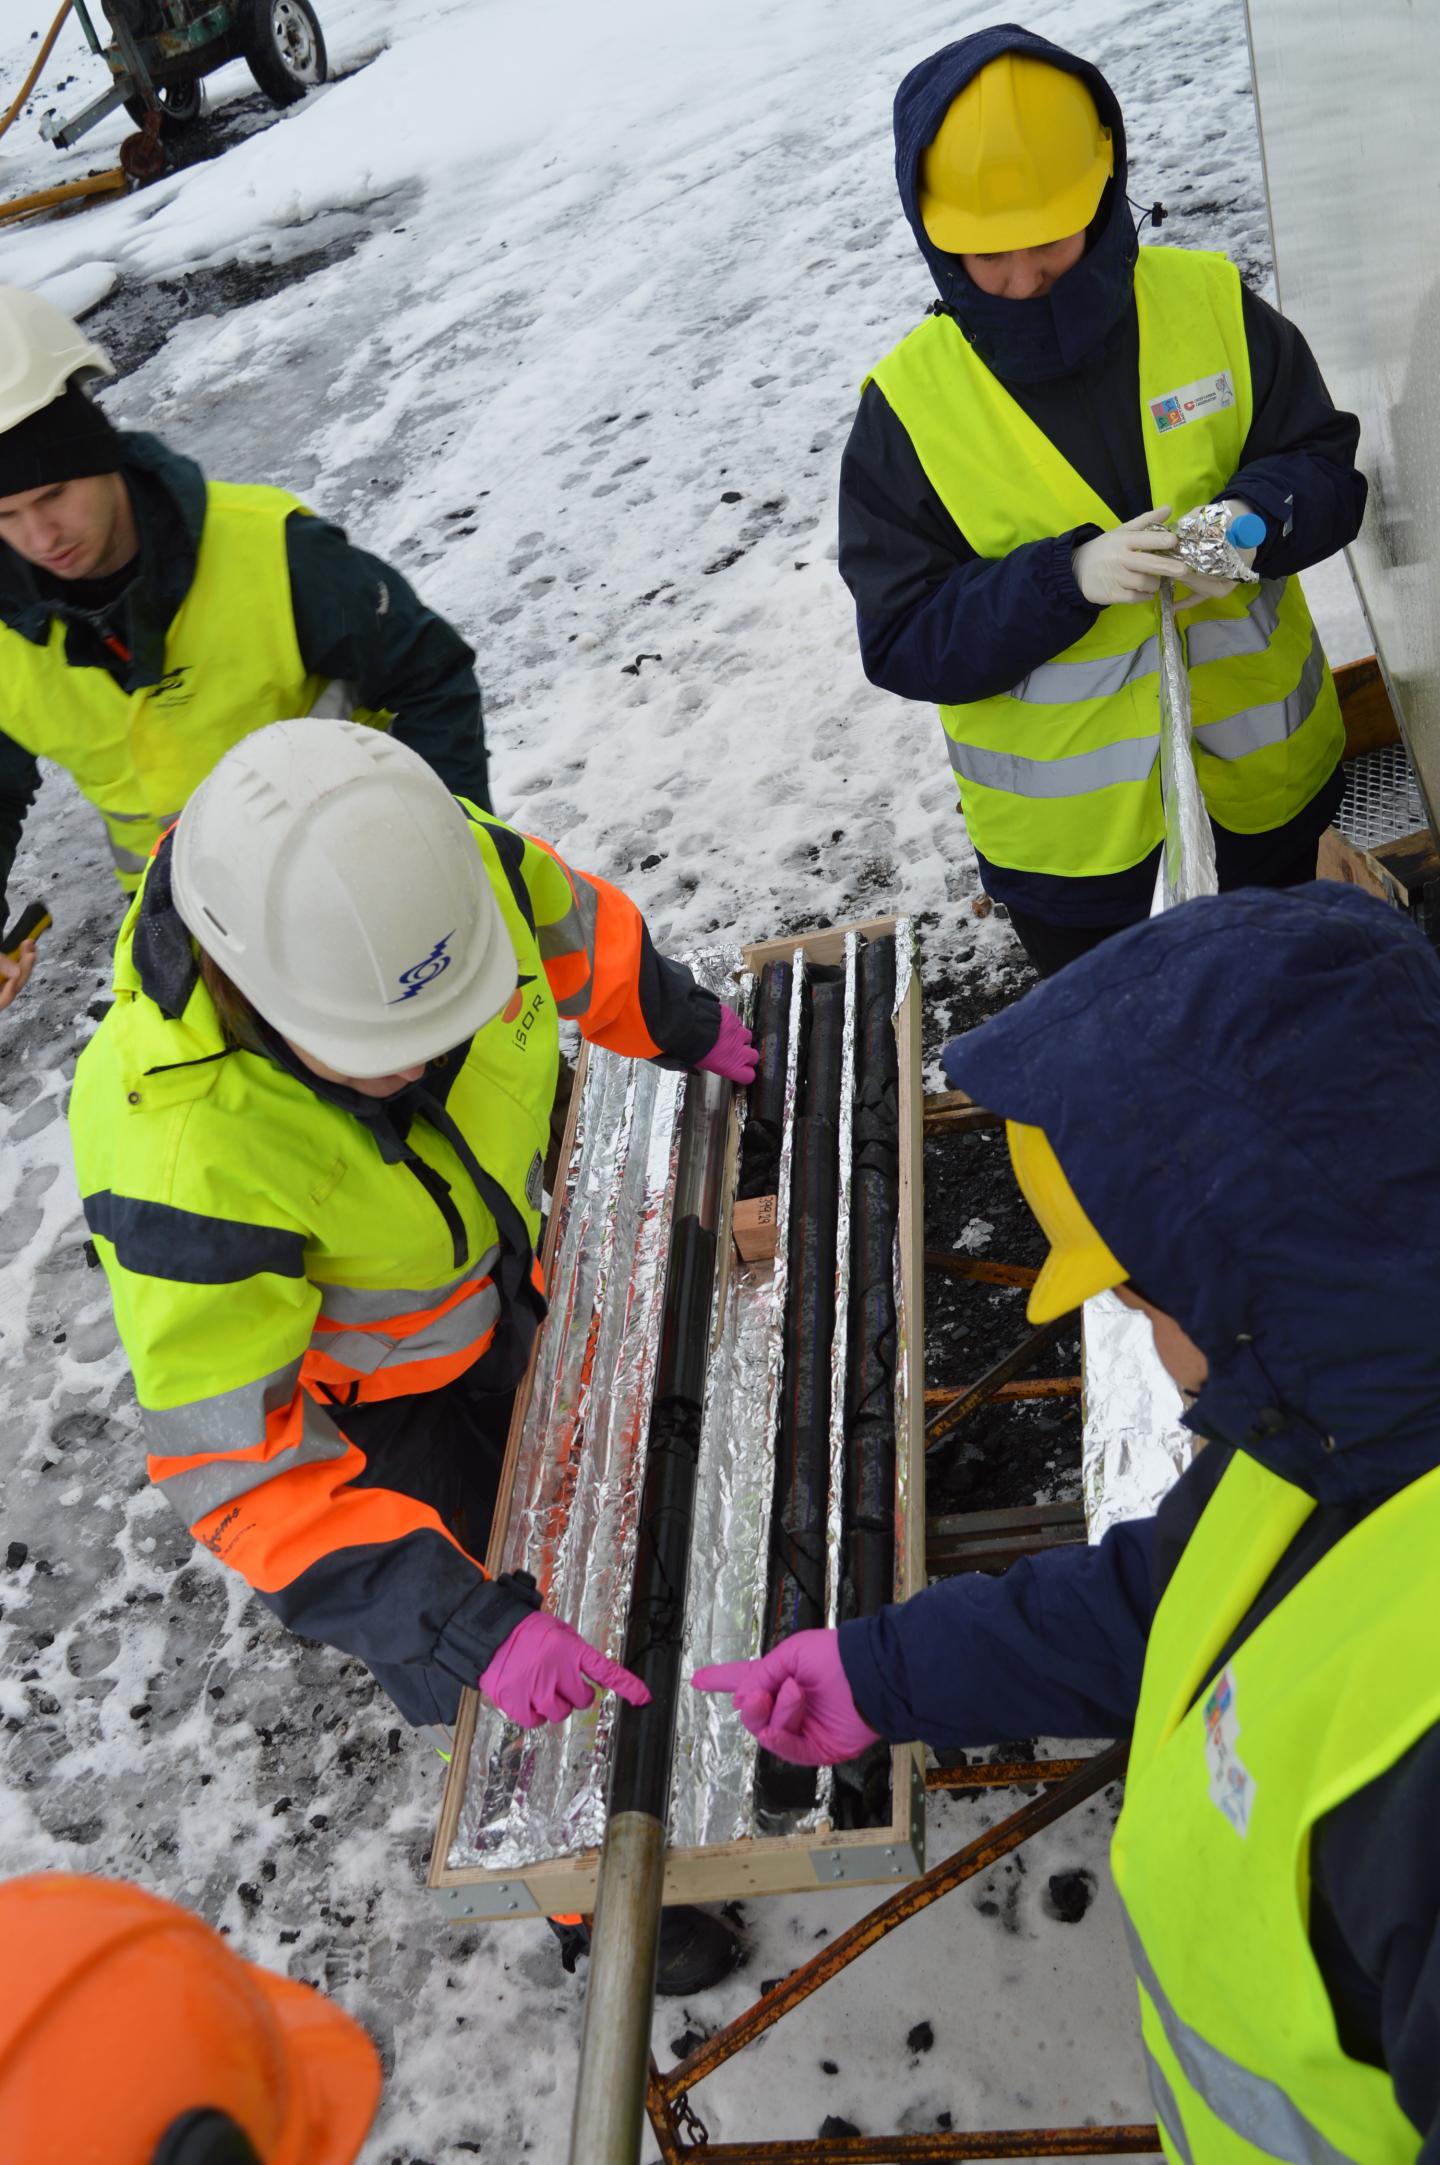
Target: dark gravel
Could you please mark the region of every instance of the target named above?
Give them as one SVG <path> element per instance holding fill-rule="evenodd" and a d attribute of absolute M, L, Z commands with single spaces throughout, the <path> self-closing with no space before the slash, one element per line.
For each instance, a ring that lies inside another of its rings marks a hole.
<path fill-rule="evenodd" d="M 983 1409 L 940 1448 L 926 1475 L 930 1511 L 986 1510 L 1077 1498 L 1080 1492 L 1081 1402 L 1072 1396 L 1049 1401 L 1004 1403 Z M 934 1137 L 924 1145 L 925 1243 L 928 1249 L 949 1250 L 976 1218 L 993 1229 L 968 1251 L 993 1261 L 1038 1266 L 1046 1244 L 1016 1185 L 1002 1131 Z M 925 1369 L 927 1386 L 968 1385 L 1022 1340 L 1027 1331 L 1024 1291 L 966 1281 L 931 1271 L 925 1279 Z M 931 1062 L 947 1039 L 977 1026 L 1026 991 L 1036 980 L 1023 961 L 1000 979 L 965 973 L 926 979 L 924 1056 Z M 1025 1374 L 1063 1376 L 1079 1371 L 1079 1329 L 1042 1355 Z"/>

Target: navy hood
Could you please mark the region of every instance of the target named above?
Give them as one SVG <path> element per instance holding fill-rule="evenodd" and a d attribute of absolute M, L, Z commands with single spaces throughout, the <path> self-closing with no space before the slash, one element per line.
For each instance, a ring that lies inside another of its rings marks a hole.
<path fill-rule="evenodd" d="M 1440 959 L 1414 927 L 1379 901 L 1333 883 L 1287 892 L 1247 890 L 1187 903 L 1108 941 L 943 1053 L 946 1076 L 994 1112 L 1044 1129 L 1086 1214 L 1149 1299 L 1174 1316 L 1207 1357 L 1210 1372 L 1186 1425 L 1252 1456 L 1323 1503 L 1376 1501 L 1440 1463 Z"/>
<path fill-rule="evenodd" d="M 1075 370 L 1104 340 L 1131 304 L 1138 240 L 1126 197 L 1127 162 L 1122 118 L 1116 98 L 1098 69 L 1017 25 L 1001 24 L 960 39 L 916 66 L 903 80 L 893 105 L 897 181 L 904 212 L 933 276 L 943 308 L 955 318 L 987 365 L 1001 378 L 1019 382 L 1039 381 Z M 1086 255 L 1041 298 L 1019 301 L 984 295 L 965 273 L 960 256 L 937 249 L 927 236 L 919 210 L 919 163 L 955 97 L 982 68 L 1008 51 L 1025 54 L 1078 76 L 1092 94 L 1103 124 L 1113 131 L 1114 171 L 1090 230 Z"/>

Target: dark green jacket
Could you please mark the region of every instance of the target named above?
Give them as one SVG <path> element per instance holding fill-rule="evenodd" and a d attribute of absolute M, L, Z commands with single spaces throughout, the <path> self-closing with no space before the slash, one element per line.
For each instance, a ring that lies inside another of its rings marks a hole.
<path fill-rule="evenodd" d="M 338 526 L 296 513 L 287 524 L 287 554 L 295 625 L 306 670 L 353 686 L 355 705 L 392 712 L 394 735 L 420 753 L 455 793 L 491 810 L 480 691 L 473 673 L 474 653 L 449 623 L 423 605 L 406 581 L 385 562 L 350 544 Z M 58 581 L 44 581 L 14 552 L 0 543 L 0 624 L 43 646 L 56 616 L 67 622 L 66 658 L 72 668 L 104 667 L 128 690 L 160 681 L 166 631 L 192 580 L 205 509 L 205 482 L 199 465 L 147 434 L 126 433 L 123 469 L 141 539 L 138 573 L 121 598 L 101 613 L 67 603 Z M 25 817 L 40 783 L 39 763 L 0 731 L 0 927 L 7 921 L 4 897 Z M 122 660 L 104 641 L 108 632 L 130 656 Z"/>

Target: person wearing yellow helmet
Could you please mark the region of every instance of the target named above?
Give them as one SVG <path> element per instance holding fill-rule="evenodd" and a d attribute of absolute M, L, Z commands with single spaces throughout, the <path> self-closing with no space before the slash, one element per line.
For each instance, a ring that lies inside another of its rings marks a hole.
<path fill-rule="evenodd" d="M 1358 531 L 1367 486 L 1354 464 L 1359 424 L 1335 409 L 1304 339 L 1215 253 L 1140 244 L 1128 201 L 1125 135 L 1119 103 L 1097 67 L 1012 24 L 962 38 L 910 71 L 895 98 L 896 173 L 903 206 L 938 290 L 938 304 L 867 378 L 840 470 L 840 568 L 855 601 L 862 663 L 870 680 L 904 697 L 937 703 L 982 886 L 1004 906 L 1034 965 L 1046 974 L 1150 910 L 1161 838 L 1155 592 L 1174 566 L 1171 516 L 1220 498 L 1260 513 L 1267 533 L 1254 558 L 1259 585 L 1190 578 L 1182 591 L 1199 776 L 1213 822 L 1220 886 L 1288 885 L 1314 876 L 1318 840 L 1339 802 L 1342 735 L 1336 694 L 1295 573 L 1338 550 Z"/>
<path fill-rule="evenodd" d="M 1147 1316 L 1200 1448 L 1153 1515 L 1113 1524 L 1101 1540 L 938 1581 L 902 1605 L 782 1641 L 761 1659 L 695 1672 L 697 1688 L 727 1691 L 761 1747 L 800 1765 L 838 1764 L 885 1739 L 963 1751 L 1035 1735 L 1128 1739 L 1125 1798 L 1109 1859 L 1138 1985 L 1141 2042 L 1164 2154 L 1172 2165 L 1414 2165 L 1440 2157 L 1440 1605 L 1434 1562 L 1440 1536 L 1440 1129 L 1432 1110 L 1440 1041 L 1440 960 L 1416 927 L 1351 887 L 1317 882 L 1287 893 L 1252 890 L 1191 901 L 1121 933 L 944 1050 L 946 1079 L 1006 1118 L 1012 1165 L 1049 1245 L 1028 1309 L 1041 1322 L 1108 1288 Z"/>

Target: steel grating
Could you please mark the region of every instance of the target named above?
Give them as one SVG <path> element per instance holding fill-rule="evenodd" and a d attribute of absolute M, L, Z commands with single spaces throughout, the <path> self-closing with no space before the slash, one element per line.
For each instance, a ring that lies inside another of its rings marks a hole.
<path fill-rule="evenodd" d="M 1427 814 L 1405 745 L 1395 744 L 1366 753 L 1344 763 L 1345 791 L 1334 824 L 1353 845 L 1368 851 L 1427 826 Z"/>

